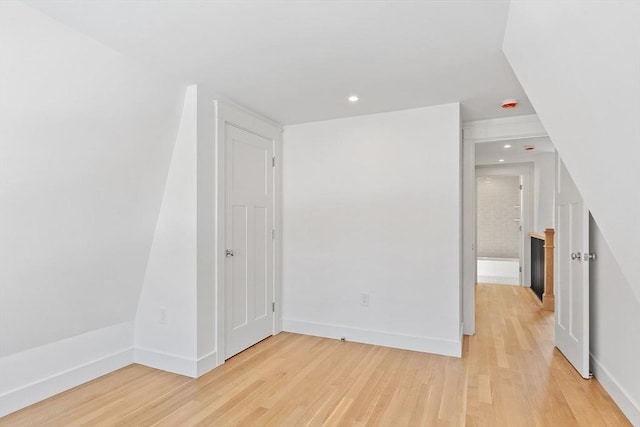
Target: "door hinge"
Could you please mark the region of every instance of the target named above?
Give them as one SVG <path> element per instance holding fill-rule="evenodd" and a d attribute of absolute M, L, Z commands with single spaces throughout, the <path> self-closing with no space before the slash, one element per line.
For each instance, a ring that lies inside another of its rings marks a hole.
<path fill-rule="evenodd" d="M 274 155 L 272 158 L 272 167 L 275 167 L 276 163 L 276 160 Z"/>
<path fill-rule="evenodd" d="M 275 229 L 272 229 L 272 240 L 275 240 Z"/>
<path fill-rule="evenodd" d="M 275 302 L 272 302 L 272 312 L 275 312 L 275 308 L 276 304 Z"/>
<path fill-rule="evenodd" d="M 519 185 L 519 189 L 522 190 L 523 190 L 523 185 Z"/>
<path fill-rule="evenodd" d="M 522 270 L 522 267 L 519 267 L 519 271 L 521 274 Z"/>

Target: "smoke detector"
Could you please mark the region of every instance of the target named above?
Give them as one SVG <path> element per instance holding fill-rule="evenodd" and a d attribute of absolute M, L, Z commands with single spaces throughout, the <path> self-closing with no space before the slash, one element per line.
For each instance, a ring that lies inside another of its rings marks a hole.
<path fill-rule="evenodd" d="M 518 101 L 515 99 L 507 99 L 503 101 L 501 105 L 501 108 L 506 109 L 513 109 L 517 107 L 518 105 Z"/>

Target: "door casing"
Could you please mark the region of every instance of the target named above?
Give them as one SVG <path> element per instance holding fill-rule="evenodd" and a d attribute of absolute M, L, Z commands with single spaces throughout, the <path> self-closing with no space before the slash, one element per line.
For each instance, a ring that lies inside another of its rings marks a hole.
<path fill-rule="evenodd" d="M 476 271 L 475 264 L 476 260 L 475 221 L 476 216 L 475 199 L 475 144 L 498 141 L 544 137 L 549 136 L 536 114 L 528 115 L 505 118 L 474 121 L 463 123 L 462 137 L 463 141 L 462 173 L 464 185 L 461 190 L 461 198 L 465 206 L 461 217 L 462 237 L 462 252 L 461 297 L 463 331 L 465 335 L 475 335 L 475 293 Z"/>

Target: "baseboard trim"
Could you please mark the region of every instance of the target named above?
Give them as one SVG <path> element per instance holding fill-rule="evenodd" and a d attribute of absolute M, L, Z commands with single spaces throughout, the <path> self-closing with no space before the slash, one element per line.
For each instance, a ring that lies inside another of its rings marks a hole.
<path fill-rule="evenodd" d="M 136 347 L 134 359 L 136 363 L 153 368 L 193 378 L 196 378 L 198 369 L 197 360 L 187 358 L 177 355 L 145 348 Z"/>
<path fill-rule="evenodd" d="M 89 332 L 0 358 L 0 417 L 4 416 L 55 395 L 129 365 L 135 362 L 154 368 L 194 378 L 203 375 L 216 367 L 218 354 L 214 351 L 197 359 L 191 359 L 143 348 L 133 348 L 134 327 L 132 321 Z"/>
<path fill-rule="evenodd" d="M 136 347 L 134 359 L 136 363 L 157 369 L 193 378 L 196 378 L 214 369 L 217 365 L 217 352 L 211 352 L 197 359 L 186 358 L 182 356 L 145 348 Z"/>
<path fill-rule="evenodd" d="M 633 426 L 640 426 L 640 404 L 636 402 L 603 365 L 591 354 L 590 357 L 592 371 L 594 376 L 607 392 L 629 420 Z"/>
<path fill-rule="evenodd" d="M 199 377 L 203 375 L 217 367 L 217 352 L 214 351 L 206 355 L 199 358 L 197 362 L 197 376 Z"/>
<path fill-rule="evenodd" d="M 4 357 L 0 359 L 0 387 L 0 417 L 4 416 L 62 392 L 131 364 L 134 356 L 132 345 L 133 327 L 129 322 L 97 330 Z"/>
<path fill-rule="evenodd" d="M 477 278 L 477 283 L 495 284 L 500 285 L 519 285 L 519 278 L 510 276 L 480 276 L 480 274 Z"/>
<path fill-rule="evenodd" d="M 415 351 L 438 354 L 448 356 L 461 357 L 462 349 L 461 335 L 457 340 L 447 340 L 416 336 L 399 334 L 334 325 L 289 319 L 283 319 L 283 331 L 321 337 L 339 339 L 343 336 L 349 341 Z M 462 332 L 462 324 L 461 327 L 460 332 Z"/>
<path fill-rule="evenodd" d="M 129 365 L 133 362 L 133 349 L 129 349 L 121 352 L 106 356 L 100 359 L 75 368 L 24 386 L 6 393 L 0 396 L 0 417 L 7 415 L 43 400 L 97 378 Z"/>

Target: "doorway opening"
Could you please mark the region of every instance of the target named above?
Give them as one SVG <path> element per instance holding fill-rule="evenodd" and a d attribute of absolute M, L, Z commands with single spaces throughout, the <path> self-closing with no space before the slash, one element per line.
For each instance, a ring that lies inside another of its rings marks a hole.
<path fill-rule="evenodd" d="M 542 127 L 533 123 L 523 127 L 519 122 L 516 130 L 497 128 L 494 122 L 479 122 L 466 125 L 463 149 L 463 261 L 463 326 L 465 335 L 473 335 L 475 331 L 475 316 L 476 308 L 475 287 L 479 281 L 519 285 L 525 287 L 531 287 L 531 251 L 530 234 L 534 232 L 543 233 L 545 228 L 553 228 L 554 218 L 555 168 L 556 153 L 553 144 Z M 516 227 L 520 237 L 517 254 L 512 253 L 506 256 L 478 254 L 477 178 L 513 176 L 522 186 L 520 203 L 512 203 L 509 219 L 512 229 Z M 507 258 L 507 265 L 499 265 L 494 267 L 507 269 L 507 273 L 483 274 L 482 264 L 478 273 L 478 257 L 481 261 L 493 261 L 497 263 L 505 260 L 495 258 Z M 481 276 L 494 276 L 490 281 Z M 515 215 L 519 209 L 520 216 Z M 517 276 L 514 271 L 517 266 Z M 494 258 L 488 260 L 482 258 Z"/>
<path fill-rule="evenodd" d="M 476 165 L 476 272 L 476 283 L 488 283 L 492 284 L 530 286 L 530 246 L 528 242 L 528 233 L 533 227 L 533 208 L 532 185 L 533 163 L 516 163 L 504 165 Z"/>
<path fill-rule="evenodd" d="M 481 171 L 477 175 L 476 181 L 477 219 L 477 283 L 512 285 L 521 285 L 523 281 L 522 273 L 523 267 L 523 228 L 521 224 L 523 216 L 523 175 L 488 175 Z"/>
<path fill-rule="evenodd" d="M 557 284 L 555 304 L 555 344 L 585 379 L 589 376 L 589 264 L 595 255 L 589 252 L 589 216 L 578 190 L 560 159 L 553 144 L 538 119 L 522 117 L 512 120 L 469 122 L 465 127 L 463 150 L 463 239 L 462 300 L 464 333 L 469 336 L 475 333 L 477 267 L 478 251 L 476 189 L 477 175 L 484 168 L 529 167 L 529 186 L 526 175 L 522 175 L 523 190 L 521 208 L 521 224 L 523 231 L 523 241 L 530 243 L 529 238 L 540 234 L 546 243 L 546 235 L 543 231 L 549 231 L 551 248 L 555 256 L 550 258 L 554 271 L 545 271 L 545 276 L 549 273 Z M 525 244 L 523 254 L 521 285 L 530 286 L 531 244 Z M 551 287 L 551 302 L 555 296 Z M 531 213 L 527 221 L 527 210 Z M 525 207 L 528 200 L 530 208 Z M 553 236 L 555 231 L 555 247 Z M 511 150 L 517 147 L 521 150 Z"/>

